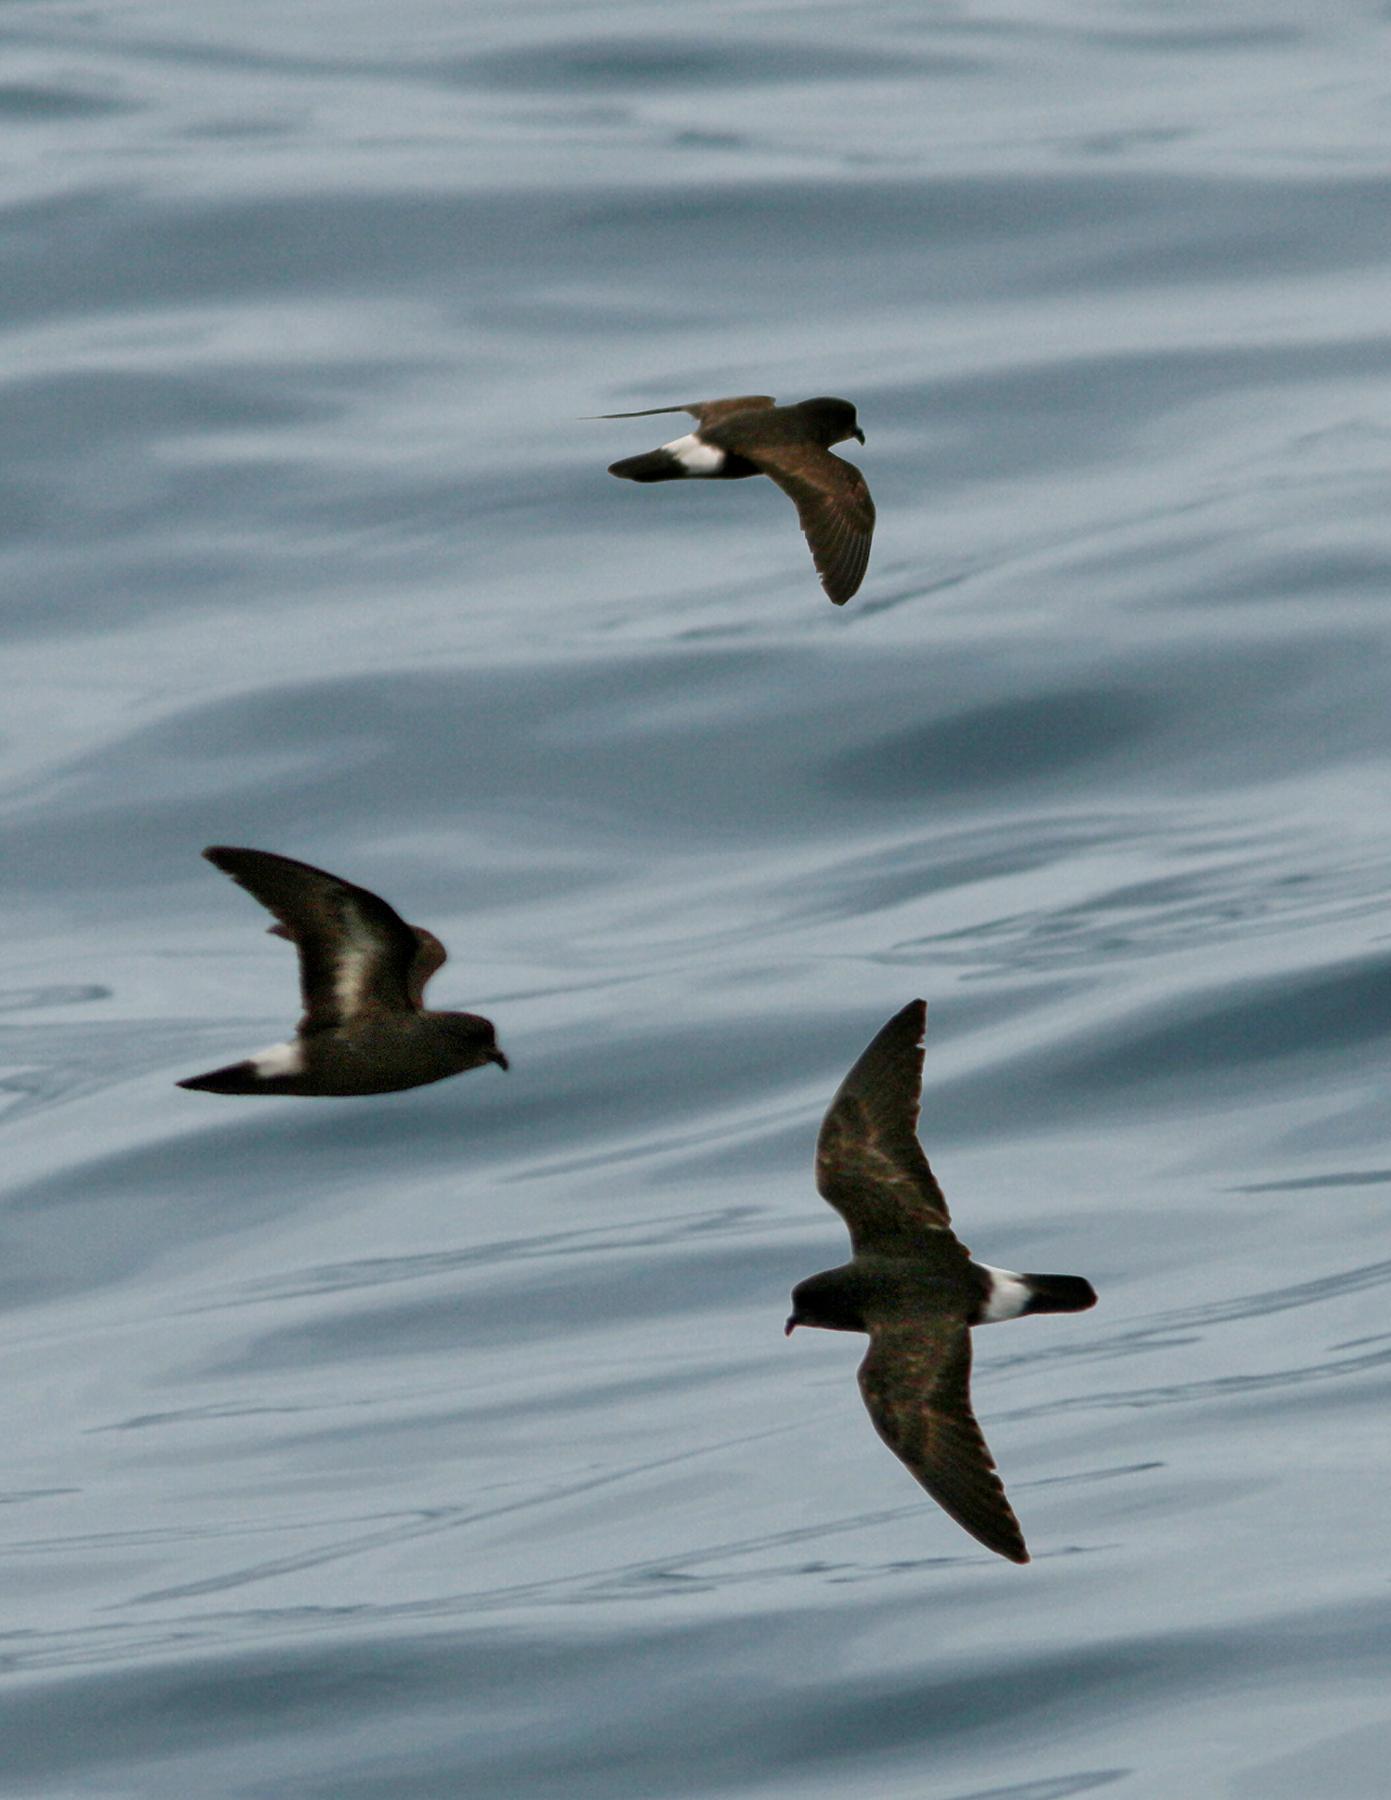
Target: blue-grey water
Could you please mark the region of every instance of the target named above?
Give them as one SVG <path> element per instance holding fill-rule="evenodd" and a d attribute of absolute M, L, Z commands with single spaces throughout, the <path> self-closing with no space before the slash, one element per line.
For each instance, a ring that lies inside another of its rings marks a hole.
<path fill-rule="evenodd" d="M 748 4 L 100 0 L 3 8 L 0 162 L 0 957 L 0 1344 L 0 1795 L 51 1800 L 1002 1800 L 1376 1797 L 1388 1792 L 1391 886 L 1391 86 L 1391 20 L 1369 0 Z M 844 1231 L 810 1181 L 815 1126 L 838 1079 L 881 1022 L 917 993 L 930 1002 L 922 1133 L 966 1241 L 988 1262 L 1087 1274 L 1101 1306 L 978 1336 L 975 1401 L 1036 1560 L 1015 1569 L 952 1526 L 876 1439 L 855 1390 L 856 1339 L 781 1330 L 790 1284 L 843 1255 Z M 514 1067 L 368 1101 L 254 1102 L 178 1092 L 174 1080 L 282 1037 L 296 1014 L 292 954 L 198 850 L 221 840 L 303 856 L 381 891 L 451 948 L 431 997 L 494 1017 Z M 853 398 L 881 523 L 865 589 L 843 612 L 824 602 L 788 503 L 766 482 L 634 488 L 604 468 L 685 425 L 585 416 L 747 390 Z"/>

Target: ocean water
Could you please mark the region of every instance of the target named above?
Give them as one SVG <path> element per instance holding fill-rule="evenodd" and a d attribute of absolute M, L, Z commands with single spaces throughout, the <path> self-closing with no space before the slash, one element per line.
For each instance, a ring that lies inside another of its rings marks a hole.
<path fill-rule="evenodd" d="M 0 15 L 0 620 L 5 708 L 0 756 L 0 1431 L 0 1794 L 31 1800 L 1003 1800 L 1372 1797 L 1387 1792 L 1390 931 L 1391 159 L 1387 8 L 1351 0 L 1193 0 L 655 4 L 11 2 Z M 922 1133 L 964 1239 L 987 1262 L 1086 1274 L 1101 1305 L 977 1337 L 975 1403 L 1036 1560 L 1015 1569 L 961 1534 L 877 1441 L 856 1393 L 857 1340 L 781 1330 L 791 1283 L 842 1258 L 845 1234 L 810 1180 L 815 1127 L 839 1078 L 882 1021 L 918 993 L 930 1002 Z M 291 953 L 198 851 L 212 841 L 283 850 L 379 890 L 451 948 L 431 997 L 491 1015 L 514 1066 L 379 1100 L 257 1103 L 177 1092 L 174 1080 L 282 1036 L 296 1013 Z M 587 416 L 745 390 L 854 399 L 880 521 L 867 584 L 844 611 L 823 600 L 787 502 L 766 482 L 633 488 L 604 468 L 683 426 Z"/>

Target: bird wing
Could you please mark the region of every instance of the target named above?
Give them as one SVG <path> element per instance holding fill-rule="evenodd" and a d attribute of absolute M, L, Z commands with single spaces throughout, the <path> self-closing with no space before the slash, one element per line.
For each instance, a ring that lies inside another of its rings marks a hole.
<path fill-rule="evenodd" d="M 916 1135 L 921 1089 L 926 1006 L 921 999 L 909 1003 L 881 1029 L 844 1078 L 824 1117 L 818 1137 L 815 1168 L 817 1189 L 846 1222 L 856 1254 L 907 1254 L 938 1260 L 950 1269 L 964 1266 L 970 1255 L 951 1231 L 949 1209 Z"/>
<path fill-rule="evenodd" d="M 858 591 L 867 569 L 876 515 L 867 484 L 859 468 L 818 445 L 799 440 L 789 443 L 756 444 L 739 452 L 775 481 L 793 500 L 824 591 L 835 605 L 843 605 Z"/>
<path fill-rule="evenodd" d="M 776 405 L 774 398 L 766 395 L 747 395 L 627 412 L 595 416 L 604 419 L 631 418 L 683 412 L 694 416 L 702 426 L 709 426 L 735 414 L 751 410 L 770 408 Z"/>
<path fill-rule="evenodd" d="M 411 1003 L 418 1008 L 423 1007 L 424 988 L 447 959 L 447 952 L 441 941 L 426 928 L 412 925 L 411 929 L 416 939 L 416 950 L 408 978 L 408 989 Z"/>
<path fill-rule="evenodd" d="M 969 1389 L 972 1353 L 970 1331 L 963 1317 L 938 1314 L 910 1318 L 896 1311 L 891 1318 L 870 1319 L 870 1346 L 858 1372 L 861 1393 L 877 1432 L 935 1501 L 970 1534 L 989 1549 L 1021 1564 L 1030 1561 L 1023 1536 L 971 1407 Z"/>
<path fill-rule="evenodd" d="M 417 933 L 384 900 L 321 869 L 278 854 L 243 848 L 212 846 L 202 853 L 272 912 L 298 950 L 304 1015 L 298 1029 L 306 1034 L 342 1026 L 365 1011 L 410 1009 L 418 1004 L 410 988 L 414 963 L 427 952 Z M 420 990 L 432 969 L 417 979 Z"/>
<path fill-rule="evenodd" d="M 425 987 L 437 971 L 447 960 L 447 952 L 439 939 L 425 927 L 410 926 L 416 940 L 416 949 L 407 984 L 411 1004 L 417 1008 L 422 1008 Z M 278 922 L 267 928 L 269 934 L 294 942 L 294 935 L 285 924 Z"/>

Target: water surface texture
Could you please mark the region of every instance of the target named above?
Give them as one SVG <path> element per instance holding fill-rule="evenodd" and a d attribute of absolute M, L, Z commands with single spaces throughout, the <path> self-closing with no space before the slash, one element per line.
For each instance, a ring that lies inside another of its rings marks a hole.
<path fill-rule="evenodd" d="M 1350 0 L 768 4 L 100 1 L 6 7 L 0 20 L 0 573 L 0 909 L 2 1796 L 166 1800 L 1115 1800 L 1368 1798 L 1386 1793 L 1388 1395 L 1391 649 L 1391 149 L 1386 8 Z M 815 1126 L 839 1078 L 884 1019 L 918 993 L 930 1001 L 923 1134 L 965 1240 L 987 1262 L 1088 1275 L 1101 1306 L 979 1336 L 975 1400 L 1036 1561 L 1014 1569 L 956 1530 L 875 1438 L 854 1386 L 855 1339 L 780 1331 L 792 1282 L 841 1258 L 844 1232 L 810 1182 Z M 381 891 L 450 946 L 433 998 L 492 1016 L 514 1067 L 355 1102 L 229 1101 L 171 1084 L 282 1036 L 295 1014 L 293 959 L 250 899 L 198 858 L 210 841 L 286 851 Z M 822 598 L 787 501 L 764 482 L 633 488 L 604 467 L 668 434 L 586 415 L 748 390 L 854 399 L 881 521 L 866 586 L 843 612 Z"/>

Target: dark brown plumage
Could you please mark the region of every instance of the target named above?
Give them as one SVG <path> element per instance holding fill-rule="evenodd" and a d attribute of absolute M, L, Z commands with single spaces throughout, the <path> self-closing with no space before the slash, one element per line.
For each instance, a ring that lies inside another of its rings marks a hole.
<path fill-rule="evenodd" d="M 851 402 L 824 396 L 781 407 L 770 397 L 757 394 L 600 416 L 619 419 L 685 411 L 697 419 L 699 429 L 658 449 L 611 464 L 609 473 L 640 482 L 688 478 L 736 479 L 765 473 L 792 498 L 825 592 L 835 605 L 845 604 L 861 586 L 867 567 L 875 521 L 875 508 L 860 469 L 830 452 L 830 445 L 852 438 L 865 442 Z"/>
<path fill-rule="evenodd" d="M 508 1068 L 491 1023 L 477 1014 L 424 1011 L 424 988 L 447 955 L 434 933 L 409 925 L 380 897 L 311 865 L 270 852 L 215 845 L 203 854 L 276 915 L 272 933 L 290 939 L 298 950 L 304 1011 L 295 1038 L 236 1064 L 179 1082 L 179 1086 L 213 1092 L 342 1095 L 388 1092 L 432 1082 L 489 1062 Z"/>
<path fill-rule="evenodd" d="M 1024 1540 L 971 1407 L 971 1327 L 1029 1312 L 1082 1310 L 1096 1302 L 1091 1285 L 1078 1277 L 1017 1274 L 976 1263 L 952 1231 L 947 1204 L 917 1139 L 926 1009 L 919 999 L 903 1009 L 880 1031 L 846 1076 L 825 1115 L 816 1146 L 817 1188 L 848 1224 L 853 1253 L 851 1262 L 797 1284 L 787 1331 L 800 1324 L 867 1332 L 871 1341 L 859 1372 L 860 1391 L 878 1433 L 943 1509 L 986 1547 L 1021 1564 L 1029 1560 Z"/>
<path fill-rule="evenodd" d="M 425 927 L 408 926 L 415 939 L 415 950 L 406 975 L 407 995 L 412 1005 L 419 1009 L 423 1007 L 424 990 L 429 981 L 447 960 L 447 952 L 439 939 Z M 267 928 L 268 933 L 291 942 L 295 941 L 294 933 L 284 923 L 278 922 Z M 366 895 L 368 890 L 355 890 Z"/>

